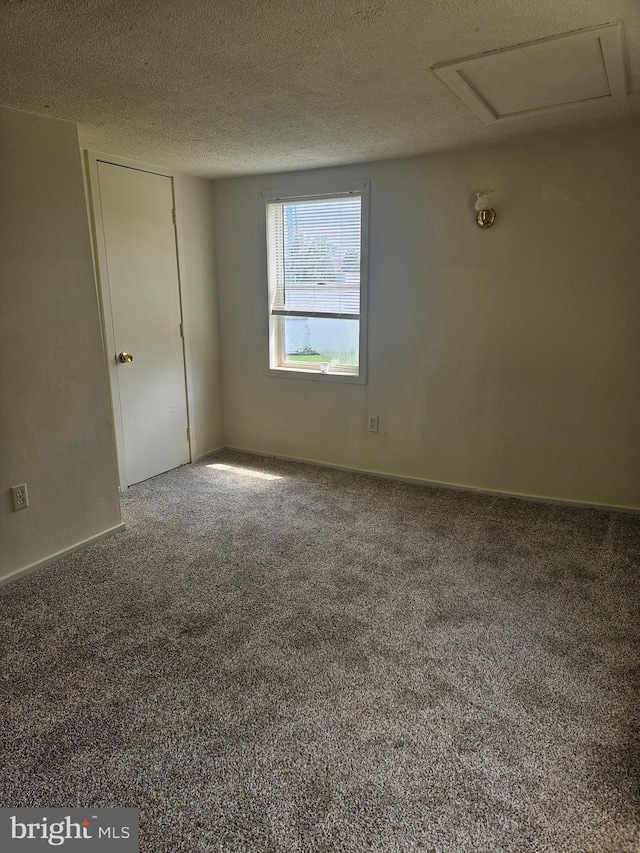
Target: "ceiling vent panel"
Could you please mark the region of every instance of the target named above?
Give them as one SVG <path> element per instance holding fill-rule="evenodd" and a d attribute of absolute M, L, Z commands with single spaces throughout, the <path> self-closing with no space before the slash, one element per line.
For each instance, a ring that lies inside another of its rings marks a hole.
<path fill-rule="evenodd" d="M 489 123 L 555 107 L 606 98 L 625 98 L 627 94 L 620 25 L 615 23 L 519 45 L 501 50 L 432 66 L 432 70 L 485 122 Z"/>

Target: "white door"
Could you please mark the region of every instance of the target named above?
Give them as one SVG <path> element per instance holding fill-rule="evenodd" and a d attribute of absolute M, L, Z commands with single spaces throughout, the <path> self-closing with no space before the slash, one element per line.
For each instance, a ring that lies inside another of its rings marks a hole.
<path fill-rule="evenodd" d="M 124 487 L 189 462 L 184 356 L 181 332 L 181 312 L 173 208 L 173 189 L 170 177 L 99 161 L 97 165 L 108 291 L 113 327 L 114 352 L 109 355 L 117 365 L 115 373 L 118 402 L 114 409 L 121 422 L 121 472 L 126 471 Z"/>

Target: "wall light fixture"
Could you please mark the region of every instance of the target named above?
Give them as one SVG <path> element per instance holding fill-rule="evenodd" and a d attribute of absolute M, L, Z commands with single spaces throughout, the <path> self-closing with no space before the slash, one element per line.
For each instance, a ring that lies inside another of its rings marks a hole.
<path fill-rule="evenodd" d="M 496 222 L 496 212 L 493 208 L 488 196 L 494 190 L 484 190 L 476 193 L 476 201 L 474 205 L 476 213 L 476 221 L 478 226 L 483 229 L 491 227 Z"/>

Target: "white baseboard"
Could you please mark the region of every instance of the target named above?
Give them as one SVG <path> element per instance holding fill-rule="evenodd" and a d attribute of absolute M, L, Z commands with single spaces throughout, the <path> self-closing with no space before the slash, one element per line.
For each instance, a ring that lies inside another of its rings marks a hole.
<path fill-rule="evenodd" d="M 200 454 L 195 457 L 193 461 L 196 462 L 200 461 L 203 459 L 222 451 L 223 450 L 227 449 L 225 445 L 223 445 L 216 448 Z"/>
<path fill-rule="evenodd" d="M 0 578 L 0 586 L 19 579 L 64 557 L 70 554 L 85 548 L 122 530 L 125 528 L 124 522 L 119 524 L 62 550 L 48 556 L 36 562 L 14 571 L 7 575 Z"/>
<path fill-rule="evenodd" d="M 503 498 L 510 498 L 534 502 L 545 503 L 614 512 L 640 514 L 640 507 L 593 503 L 585 501 L 573 500 L 514 492 L 481 488 L 469 485 L 429 480 L 423 478 L 399 475 L 380 471 L 333 464 L 323 461 L 227 445 L 222 449 L 250 454 L 263 457 L 269 457 L 321 467 L 378 477 L 433 488 L 441 488 Z"/>

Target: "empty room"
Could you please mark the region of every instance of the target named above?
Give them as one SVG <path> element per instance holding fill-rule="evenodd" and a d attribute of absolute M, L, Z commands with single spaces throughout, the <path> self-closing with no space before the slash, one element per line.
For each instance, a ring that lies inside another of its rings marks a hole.
<path fill-rule="evenodd" d="M 5 0 L 0 6 L 0 831 L 0 851 L 56 849 L 159 853 L 640 853 L 640 5 L 634 0 L 494 0 L 280 0 L 240 3 L 233 0 Z"/>

